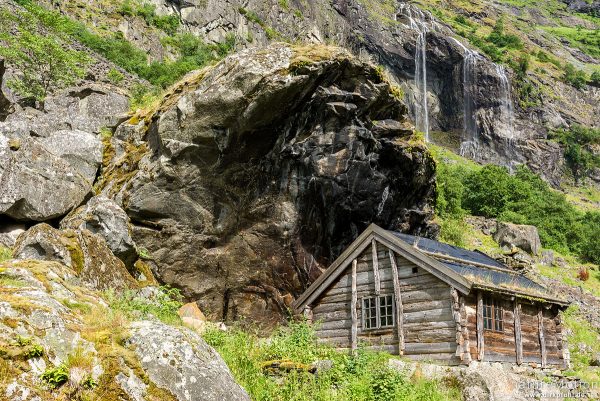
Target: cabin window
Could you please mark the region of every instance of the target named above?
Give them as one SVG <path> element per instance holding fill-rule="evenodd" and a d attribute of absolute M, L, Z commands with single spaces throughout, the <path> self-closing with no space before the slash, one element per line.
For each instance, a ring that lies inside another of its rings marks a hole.
<path fill-rule="evenodd" d="M 483 323 L 484 329 L 502 332 L 503 330 L 503 310 L 498 300 L 493 298 L 486 297 L 483 301 Z"/>
<path fill-rule="evenodd" d="M 413 274 L 417 274 L 418 272 L 418 268 L 419 267 L 416 266 L 412 267 L 412 272 Z"/>
<path fill-rule="evenodd" d="M 392 295 L 382 295 L 382 296 L 363 298 L 362 313 L 363 329 L 367 330 L 374 329 L 385 328 L 394 326 L 394 301 Z"/>

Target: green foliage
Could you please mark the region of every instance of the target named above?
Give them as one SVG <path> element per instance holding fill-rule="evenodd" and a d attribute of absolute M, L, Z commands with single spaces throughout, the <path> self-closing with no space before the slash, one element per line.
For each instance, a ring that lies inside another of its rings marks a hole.
<path fill-rule="evenodd" d="M 27 359 L 36 358 L 42 357 L 44 354 L 44 350 L 42 346 L 38 344 L 32 344 L 28 349 L 25 355 Z"/>
<path fill-rule="evenodd" d="M 25 14 L 19 14 L 13 15 L 3 10 L 0 14 L 0 41 L 4 43 L 0 48 L 0 56 L 5 57 L 7 61 L 19 70 L 20 75 L 8 82 L 8 86 L 24 97 L 42 102 L 50 92 L 73 84 L 84 75 L 86 66 L 91 60 L 85 53 L 71 49 L 69 42 L 58 36 L 41 34 L 41 22 L 37 19 Z"/>
<path fill-rule="evenodd" d="M 460 247 L 466 247 L 466 240 L 465 236 L 466 230 L 466 226 L 464 220 L 461 218 L 450 218 L 448 219 L 443 219 L 440 224 L 441 228 L 441 233 L 440 238 L 443 242 Z"/>
<path fill-rule="evenodd" d="M 235 328 L 226 332 L 210 327 L 203 335 L 204 339 L 219 352 L 229 367 L 238 383 L 248 391 L 252 399 L 258 401 L 285 400 L 309 401 L 334 400 L 378 401 L 389 400 L 460 400 L 460 395 L 457 390 L 447 388 L 435 381 L 411 381 L 399 372 L 388 367 L 389 354 L 375 353 L 360 347 L 354 356 L 333 349 L 326 345 L 318 343 L 313 327 L 302 321 L 277 330 L 272 339 L 265 341 L 252 334 Z M 304 370 L 292 371 L 277 378 L 270 375 L 263 368 L 264 363 L 274 359 L 290 360 L 302 366 L 318 360 L 329 360 L 333 362 L 332 369 L 319 372 L 315 375 Z"/>
<path fill-rule="evenodd" d="M 47 369 L 41 376 L 41 380 L 48 384 L 52 388 L 56 388 L 67 382 L 68 378 L 68 368 L 64 365 L 59 365 L 59 366 L 52 368 Z"/>
<path fill-rule="evenodd" d="M 580 26 L 559 26 L 557 27 L 544 27 L 545 30 L 562 39 L 566 40 L 572 46 L 578 48 L 585 53 L 596 58 L 600 57 L 600 29 L 585 29 Z"/>
<path fill-rule="evenodd" d="M 103 36 L 93 33 L 84 25 L 56 12 L 45 9 L 28 0 L 17 0 L 28 11 L 27 18 L 36 18 L 47 28 L 58 34 L 75 39 L 106 58 L 130 73 L 135 74 L 156 86 L 164 88 L 172 84 L 189 72 L 200 68 L 221 58 L 234 48 L 235 42 L 229 37 L 224 44 L 212 45 L 205 44 L 199 39 L 195 39 L 195 45 L 196 53 L 192 54 L 186 53 L 176 46 L 180 53 L 180 57 L 173 61 L 165 61 L 149 63 L 145 52 L 137 48 L 123 37 L 121 31 Z M 173 37 L 164 39 L 179 44 L 178 34 Z"/>
<path fill-rule="evenodd" d="M 28 346 L 32 344 L 32 340 L 30 337 L 26 337 L 22 336 L 18 335 L 20 336 L 17 336 L 15 341 L 18 346 L 23 347 Z"/>
<path fill-rule="evenodd" d="M 278 0 L 279 5 L 284 9 L 287 10 L 289 9 L 289 0 Z"/>
<path fill-rule="evenodd" d="M 596 145 L 600 144 L 600 129 L 588 128 L 579 125 L 575 125 L 568 129 L 557 130 L 551 133 L 550 137 L 565 146 L 564 155 L 567 165 L 570 169 L 576 182 L 578 182 L 586 177 L 594 167 L 600 167 L 600 157 L 596 156 L 590 149 L 590 145 Z"/>
<path fill-rule="evenodd" d="M 595 86 L 600 86 L 600 70 L 597 70 L 592 73 L 590 77 L 590 84 L 594 85 Z"/>
<path fill-rule="evenodd" d="M 494 218 L 518 224 L 529 224 L 537 227 L 544 247 L 551 248 L 566 254 L 573 253 L 596 263 L 600 262 L 600 247 L 597 243 L 597 239 L 600 234 L 600 213 L 591 211 L 586 213 L 581 212 L 568 202 L 563 194 L 550 188 L 543 180 L 524 167 L 519 167 L 513 175 L 506 168 L 492 165 L 469 170 L 460 164 L 438 163 L 438 173 L 437 182 L 438 194 L 436 211 L 442 219 L 442 240 L 458 245 L 463 241 L 461 229 L 461 221 L 464 213 Z M 586 138 L 596 138 L 595 134 L 586 131 Z"/>
<path fill-rule="evenodd" d="M 98 386 L 98 382 L 91 376 L 88 376 L 82 381 L 81 386 L 84 388 L 90 390 L 92 390 Z"/>
<path fill-rule="evenodd" d="M 153 316 L 165 323 L 174 325 L 181 324 L 181 320 L 177 313 L 182 304 L 183 297 L 178 289 L 166 286 L 162 286 L 150 297 L 141 296 L 137 291 L 128 290 L 116 295 L 114 291 L 106 291 L 105 295 L 111 309 L 116 311 L 120 311 L 132 320 L 147 318 Z"/>
<path fill-rule="evenodd" d="M 572 305 L 562 314 L 562 318 L 567 329 L 570 334 L 568 338 L 569 351 L 571 357 L 572 371 L 567 373 L 577 374 L 584 377 L 583 371 L 587 370 L 593 357 L 600 352 L 600 337 L 598 333 L 583 316 L 576 305 Z"/>
<path fill-rule="evenodd" d="M 492 43 L 499 48 L 518 49 L 523 49 L 523 43 L 519 37 L 513 34 L 505 34 L 504 29 L 504 17 L 502 16 L 497 20 L 495 25 L 492 31 L 488 37 L 487 36 L 487 41 Z"/>
<path fill-rule="evenodd" d="M 562 78 L 567 83 L 578 89 L 580 89 L 584 87 L 587 81 L 586 75 L 584 71 L 578 70 L 570 63 L 564 65 L 564 70 Z"/>
<path fill-rule="evenodd" d="M 1 262 L 12 259 L 12 251 L 11 249 L 0 245 L 0 262 Z"/>
<path fill-rule="evenodd" d="M 124 75 L 116 69 L 112 67 L 107 74 L 107 78 L 110 82 L 114 84 L 118 84 L 122 82 L 124 78 Z"/>
<path fill-rule="evenodd" d="M 138 16 L 144 19 L 144 20 L 149 26 L 153 26 L 164 31 L 166 33 L 170 35 L 174 35 L 179 27 L 180 23 L 179 17 L 175 15 L 170 15 L 160 16 L 156 14 L 156 7 L 152 4 L 143 2 L 141 4 L 135 1 L 129 0 L 125 0 L 120 6 L 118 12 L 124 16 Z"/>

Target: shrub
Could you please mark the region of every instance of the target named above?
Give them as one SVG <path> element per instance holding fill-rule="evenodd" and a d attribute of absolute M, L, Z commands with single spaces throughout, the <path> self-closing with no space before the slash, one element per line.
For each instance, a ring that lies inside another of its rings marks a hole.
<path fill-rule="evenodd" d="M 578 125 L 574 125 L 568 129 L 557 130 L 550 133 L 550 138 L 555 140 L 565 147 L 564 155 L 567 165 L 570 169 L 576 182 L 578 182 L 587 176 L 593 168 L 600 167 L 600 158 L 590 151 L 590 145 L 596 145 L 600 143 L 600 129 L 588 128 Z"/>
<path fill-rule="evenodd" d="M 576 69 L 570 62 L 564 65 L 564 70 L 562 78 L 567 83 L 578 89 L 580 89 L 584 87 L 587 81 L 587 78 L 585 72 Z"/>
<path fill-rule="evenodd" d="M 9 248 L 0 245 L 0 262 L 2 262 L 8 260 L 12 258 L 12 250 Z"/>
<path fill-rule="evenodd" d="M 449 390 L 433 381 L 413 382 L 400 373 L 387 367 L 390 355 L 366 350 L 362 344 L 353 356 L 345 352 L 339 352 L 326 345 L 317 343 L 313 326 L 304 322 L 296 322 L 276 330 L 275 336 L 269 340 L 263 340 L 254 335 L 236 328 L 232 328 L 226 332 L 213 327 L 208 329 L 203 335 L 204 339 L 219 352 L 229 367 L 236 380 L 247 390 L 253 400 L 259 401 L 276 400 L 314 401 L 329 400 L 399 400 L 410 399 L 427 401 L 432 400 L 460 400 L 460 395 L 454 390 Z M 332 368 L 319 372 L 315 375 L 302 370 L 289 372 L 275 378 L 261 368 L 264 363 L 274 357 L 304 364 L 325 359 L 332 361 Z"/>
<path fill-rule="evenodd" d="M 59 366 L 52 368 L 47 369 L 41 376 L 41 380 L 48 384 L 52 388 L 56 388 L 67 382 L 68 378 L 68 371 L 66 365 L 59 365 Z"/>
<path fill-rule="evenodd" d="M 86 67 L 90 59 L 85 53 L 71 49 L 68 43 L 62 40 L 56 35 L 45 35 L 37 33 L 41 30 L 37 19 L 33 19 L 18 15 L 12 16 L 5 12 L 0 15 L 0 41 L 4 42 L 0 49 L 0 55 L 19 70 L 19 75 L 8 82 L 9 87 L 25 98 L 36 100 L 42 102 L 50 92 L 73 84 L 84 75 Z"/>
<path fill-rule="evenodd" d="M 600 71 L 596 70 L 598 71 L 595 71 L 591 74 L 589 83 L 592 85 L 600 87 Z"/>
<path fill-rule="evenodd" d="M 513 34 L 504 34 L 504 17 L 500 17 L 497 21 L 490 35 L 486 38 L 488 42 L 490 42 L 500 48 L 519 49 L 523 49 L 523 43 L 519 37 Z"/>
<path fill-rule="evenodd" d="M 590 275 L 589 271 L 587 267 L 581 267 L 578 271 L 577 278 L 582 281 L 586 281 L 589 279 Z"/>
<path fill-rule="evenodd" d="M 122 82 L 124 79 L 124 75 L 116 69 L 112 67 L 107 74 L 107 78 L 110 82 L 114 84 L 118 84 Z"/>

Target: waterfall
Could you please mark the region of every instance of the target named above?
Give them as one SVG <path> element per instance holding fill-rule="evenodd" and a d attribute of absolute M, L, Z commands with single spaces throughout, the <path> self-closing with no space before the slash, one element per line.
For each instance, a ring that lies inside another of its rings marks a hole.
<path fill-rule="evenodd" d="M 416 42 L 415 59 L 415 81 L 418 92 L 417 110 L 415 117 L 416 128 L 425 134 L 425 138 L 426 142 L 429 142 L 429 119 L 428 112 L 427 89 L 426 58 L 426 47 L 427 43 L 426 39 L 427 29 L 422 25 Z"/>
<path fill-rule="evenodd" d="M 514 139 L 513 125 L 514 115 L 511 97 L 511 90 L 510 83 L 505 68 L 497 64 L 495 64 L 496 73 L 500 80 L 500 91 L 499 95 L 500 105 L 500 118 L 505 128 L 506 137 L 511 140 Z"/>
<path fill-rule="evenodd" d="M 415 85 L 417 90 L 416 101 L 414 105 L 415 113 L 415 121 L 416 129 L 424 133 L 426 142 L 429 142 L 429 123 L 427 91 L 427 64 L 426 55 L 428 24 L 427 19 L 431 20 L 431 17 L 427 18 L 428 15 L 419 9 L 407 3 L 400 4 L 398 14 L 393 18 L 397 20 L 397 16 L 400 15 L 408 19 L 408 26 L 418 34 L 415 46 L 415 70 L 414 74 L 415 80 Z M 432 25 L 435 30 L 437 25 L 434 21 Z"/>
<path fill-rule="evenodd" d="M 480 56 L 477 52 L 469 49 L 456 39 L 451 37 L 449 38 L 459 45 L 464 50 L 463 58 L 462 73 L 463 95 L 463 135 L 461 139 L 460 154 L 466 157 L 473 158 L 477 155 L 479 148 L 479 136 L 476 118 L 476 113 L 477 107 L 475 103 L 475 98 L 474 94 L 477 88 L 477 76 L 476 74 L 477 62 Z"/>

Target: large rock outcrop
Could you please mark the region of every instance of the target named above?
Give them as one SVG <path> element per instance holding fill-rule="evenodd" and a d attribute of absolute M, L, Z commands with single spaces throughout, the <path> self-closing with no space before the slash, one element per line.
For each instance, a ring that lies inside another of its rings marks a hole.
<path fill-rule="evenodd" d="M 107 169 L 103 192 L 121 200 L 134 225 L 133 234 L 136 244 L 147 249 L 157 266 L 155 272 L 161 281 L 180 287 L 189 299 L 196 300 L 210 319 L 236 319 L 246 317 L 270 324 L 278 322 L 294 295 L 298 295 L 371 221 L 385 227 L 423 235 L 435 234 L 435 227 L 431 225 L 435 165 L 424 144 L 411 136 L 412 130 L 406 119 L 406 109 L 397 95 L 398 89 L 388 84 L 373 65 L 355 59 L 339 49 L 320 46 L 298 48 L 277 44 L 259 52 L 248 50 L 229 57 L 213 68 L 190 76 L 168 96 L 153 114 L 120 126 L 113 139 L 115 148 L 123 147 L 117 138 L 144 138 L 151 148 L 148 154 L 133 164 L 130 151 L 115 159 Z"/>

